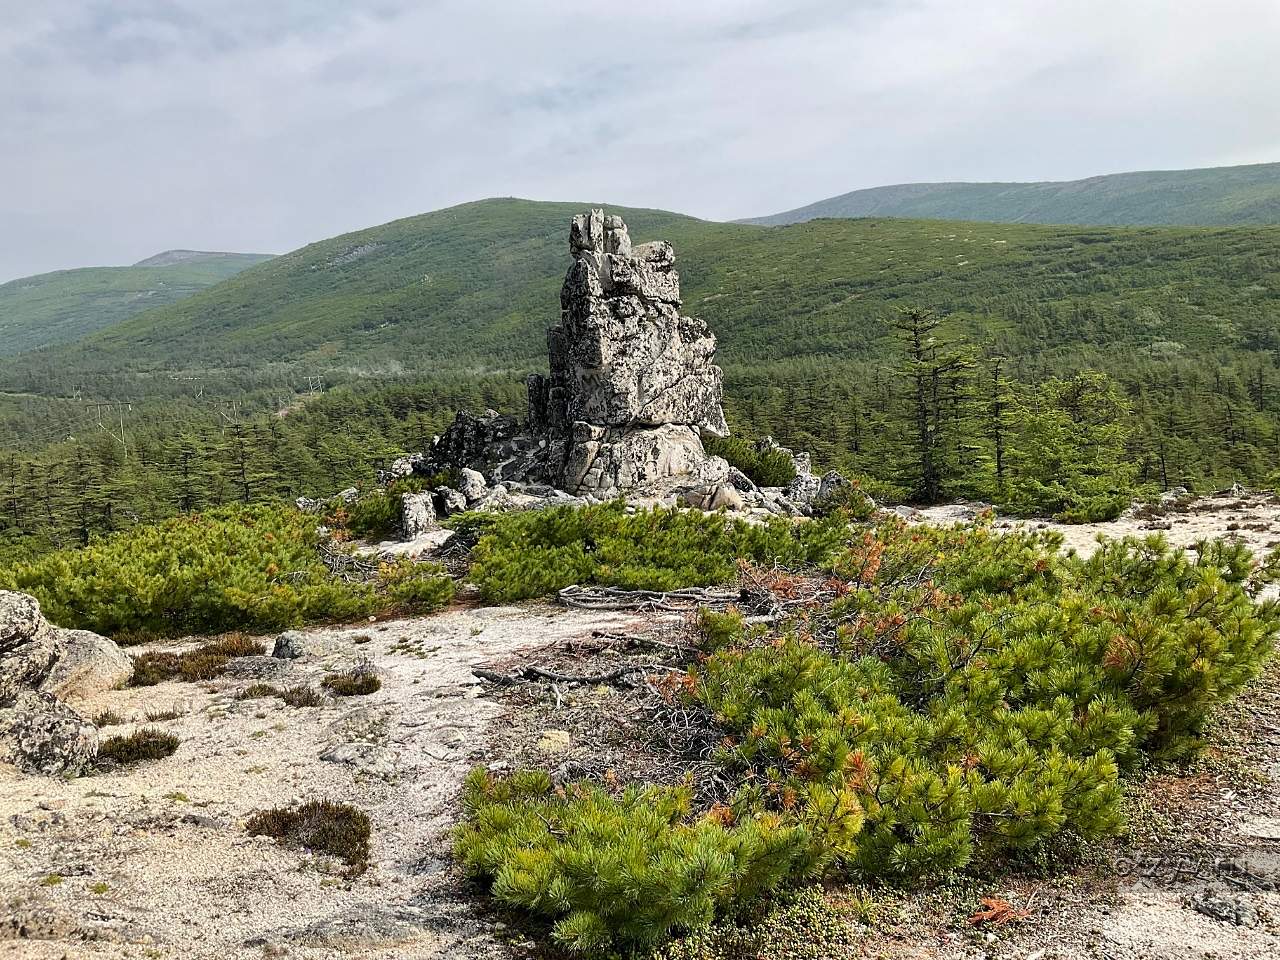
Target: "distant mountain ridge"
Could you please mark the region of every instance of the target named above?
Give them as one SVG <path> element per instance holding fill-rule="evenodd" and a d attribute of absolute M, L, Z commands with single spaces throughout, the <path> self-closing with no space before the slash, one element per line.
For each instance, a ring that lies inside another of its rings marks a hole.
<path fill-rule="evenodd" d="M 1019 361 L 1094 370 L 1142 357 L 1198 357 L 1214 351 L 1280 350 L 1274 319 L 1280 303 L 1280 226 L 1224 228 L 1121 228 L 881 219 L 825 219 L 781 229 L 708 222 L 669 212 L 607 206 L 626 220 L 635 240 L 667 239 L 677 252 L 685 310 L 708 321 L 720 341 L 719 363 L 739 382 L 795 380 L 893 356 L 892 339 L 884 320 L 906 304 L 947 313 L 951 330 Z M 61 396 L 86 385 L 101 395 L 156 396 L 202 378 L 271 389 L 319 374 L 327 383 L 424 375 L 471 382 L 487 376 L 517 378 L 545 366 L 547 327 L 559 317 L 559 291 L 568 260 L 567 229 L 571 216 L 599 203 L 549 203 L 505 198 L 464 204 L 322 240 L 265 262 L 181 302 L 141 313 L 88 337 L 0 364 L 0 390 Z"/>
<path fill-rule="evenodd" d="M 225 252 L 203 251 L 184 249 L 170 249 L 136 262 L 133 267 L 156 267 L 198 262 L 206 262 L 220 258 L 253 257 L 268 258 L 268 255 L 240 254 Z"/>
<path fill-rule="evenodd" d="M 176 250 L 167 250 L 130 266 L 76 268 L 26 277 L 0 284 L 0 356 L 7 356 L 71 341 L 114 325 L 150 308 L 172 304 L 212 286 L 260 262 L 271 259 L 270 255 Z"/>
<path fill-rule="evenodd" d="M 778 226 L 822 218 L 884 217 L 1045 224 L 1119 226 L 1219 226 L 1280 224 L 1280 162 L 1239 166 L 1111 174 L 1072 181 L 908 183 L 857 190 L 777 214 L 745 219 L 743 223 Z"/>

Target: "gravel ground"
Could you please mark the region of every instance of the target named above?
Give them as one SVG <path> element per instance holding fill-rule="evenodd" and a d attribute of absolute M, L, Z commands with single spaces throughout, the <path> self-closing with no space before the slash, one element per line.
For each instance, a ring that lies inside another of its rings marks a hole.
<path fill-rule="evenodd" d="M 537 605 L 450 611 L 423 619 L 305 632 L 309 655 L 293 662 L 255 656 L 234 662 L 232 674 L 203 685 L 175 683 L 110 692 L 82 705 L 90 715 L 107 709 L 141 720 L 148 711 L 178 709 L 179 719 L 106 728 L 104 736 L 156 725 L 181 737 L 182 745 L 169 759 L 68 781 L 37 779 L 0 768 L 0 955 L 27 958 L 221 958 L 274 956 L 383 958 L 501 956 L 502 925 L 477 916 L 450 866 L 446 842 L 459 783 L 472 766 L 489 758 L 502 740 L 508 708 L 482 696 L 470 666 L 600 630 L 632 631 L 635 617 L 578 613 Z M 315 798 L 347 801 L 366 811 L 372 822 L 372 866 L 357 880 L 345 880 L 338 865 L 245 833 L 244 820 L 255 810 Z M 257 680 L 285 686 L 310 682 L 367 658 L 376 666 L 383 688 L 373 695 L 335 700 L 321 707 L 290 708 L 274 697 L 239 701 L 234 695 Z"/>

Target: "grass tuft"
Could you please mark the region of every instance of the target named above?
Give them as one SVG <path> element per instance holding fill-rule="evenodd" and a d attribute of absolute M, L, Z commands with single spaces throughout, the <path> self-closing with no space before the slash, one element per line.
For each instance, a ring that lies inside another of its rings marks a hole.
<path fill-rule="evenodd" d="M 335 695 L 341 697 L 372 694 L 381 688 L 381 682 L 377 676 L 365 670 L 353 670 L 348 672 L 326 676 L 322 682 L 323 686 Z"/>
<path fill-rule="evenodd" d="M 181 741 L 175 736 L 162 730 L 146 728 L 125 736 L 117 736 L 109 738 L 100 745 L 98 756 L 100 760 L 104 759 L 123 765 L 127 765 L 149 760 L 156 760 L 173 755 Z"/>
<path fill-rule="evenodd" d="M 272 685 L 264 683 L 254 683 L 238 693 L 235 698 L 240 701 L 272 697 L 278 697 L 282 696 L 282 691 L 278 688 Z"/>
<path fill-rule="evenodd" d="M 185 652 L 153 652 L 143 653 L 134 658 L 134 671 L 128 683 L 132 687 L 150 686 L 173 679 L 179 679 L 185 682 L 197 682 L 211 680 L 220 675 L 232 658 L 263 655 L 266 647 L 241 633 L 232 633 Z"/>
<path fill-rule="evenodd" d="M 109 726 L 119 725 L 125 722 L 124 718 L 120 714 L 108 709 L 100 712 L 93 717 L 93 722 L 97 727 L 101 728 Z"/>
<path fill-rule="evenodd" d="M 247 829 L 251 836 L 270 836 L 286 846 L 298 847 L 339 857 L 349 865 L 348 876 L 355 877 L 365 872 L 368 866 L 370 827 L 367 815 L 352 805 L 322 800 L 308 802 L 294 808 L 276 808 L 257 813 L 248 818 Z"/>

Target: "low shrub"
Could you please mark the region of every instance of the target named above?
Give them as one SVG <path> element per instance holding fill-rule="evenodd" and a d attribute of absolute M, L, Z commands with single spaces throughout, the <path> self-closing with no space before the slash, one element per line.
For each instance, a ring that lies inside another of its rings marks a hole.
<path fill-rule="evenodd" d="M 700 818 L 691 817 L 685 792 L 633 786 L 619 799 L 587 785 L 554 790 L 546 774 L 526 773 L 501 781 L 477 771 L 469 782 L 456 852 L 471 873 L 489 882 L 494 898 L 551 920 L 557 939 L 583 952 L 649 945 L 675 931 L 696 929 L 758 895 L 836 870 L 846 879 L 911 878 L 1012 857 L 1032 859 L 1062 837 L 1098 838 L 1121 830 L 1124 775 L 1150 760 L 1179 759 L 1195 751 L 1212 710 L 1256 676 L 1280 635 L 1280 603 L 1254 599 L 1280 571 L 1280 554 L 1259 567 L 1239 544 L 1206 543 L 1189 554 L 1155 538 L 1105 543 L 1089 558 L 1060 554 L 1058 536 L 1028 531 L 997 535 L 985 523 L 937 530 L 889 519 L 855 537 L 831 560 L 821 598 L 799 604 L 784 622 L 751 626 L 736 612 L 700 616 L 704 656 L 668 693 L 707 715 L 723 735 L 716 759 L 736 793 Z M 750 884 L 739 885 L 740 850 L 750 851 Z"/>
<path fill-rule="evenodd" d="M 471 876 L 491 884 L 492 896 L 507 906 L 523 908 L 552 922 L 554 939 L 576 952 L 599 956 L 616 942 L 633 949 L 654 946 L 675 930 L 698 930 L 723 913 L 736 911 L 784 881 L 814 874 L 820 865 L 809 828 L 770 813 L 729 824 L 714 816 L 691 817 L 689 789 L 661 787 L 631 788 L 615 799 L 594 786 L 579 784 L 557 792 L 546 773 L 527 770 L 499 780 L 478 769 L 468 779 L 463 800 L 468 819 L 455 833 L 455 853 Z"/>
<path fill-rule="evenodd" d="M 300 685 L 285 689 L 279 693 L 280 698 L 288 706 L 297 708 L 322 706 L 326 701 L 324 695 L 310 686 Z"/>
<path fill-rule="evenodd" d="M 703 437 L 704 448 L 710 454 L 722 457 L 760 487 L 785 487 L 795 478 L 796 472 L 792 458 L 788 453 L 776 448 L 760 450 L 754 442 L 738 436 L 723 438 L 708 435 Z"/>
<path fill-rule="evenodd" d="M 327 675 L 322 681 L 322 686 L 336 696 L 345 697 L 349 696 L 366 695 L 376 692 L 381 688 L 381 680 L 374 674 L 366 670 L 353 670 L 347 672 Z"/>
<path fill-rule="evenodd" d="M 59 551 L 0 572 L 0 586 L 36 595 L 48 617 L 59 625 L 130 638 L 180 636 L 236 630 L 267 632 L 314 622 L 350 621 L 372 615 L 438 609 L 452 598 L 452 582 L 438 567 L 401 562 L 383 564 L 378 576 L 366 582 L 349 582 L 332 576 L 319 555 L 319 517 L 284 507 L 254 506 L 185 516 L 119 533 L 82 549 Z M 206 663 L 202 672 L 217 669 L 213 663 Z"/>
<path fill-rule="evenodd" d="M 254 683 L 238 693 L 236 699 L 242 701 L 272 697 L 280 698 L 288 707 L 305 707 L 320 706 L 326 702 L 324 695 L 305 684 L 283 689 L 267 683 Z"/>
<path fill-rule="evenodd" d="M 129 765 L 149 760 L 157 760 L 173 755 L 180 743 L 176 736 L 158 729 L 145 728 L 127 735 L 110 737 L 100 744 L 98 752 L 98 760 L 106 760 L 122 765 Z"/>
<path fill-rule="evenodd" d="M 642 589 L 665 590 L 727 582 L 734 578 L 739 558 L 765 563 L 812 565 L 826 561 L 845 540 L 848 519 L 840 513 L 821 520 L 795 523 L 777 518 L 759 526 L 720 515 L 660 508 L 628 514 L 622 502 L 598 506 L 557 508 L 500 515 L 482 522 L 481 534 L 472 554 L 471 578 L 487 601 L 502 602 L 547 595 L 567 586 L 593 584 Z"/>
<path fill-rule="evenodd" d="M 282 691 L 278 688 L 272 685 L 264 683 L 254 683 L 238 693 L 235 698 L 241 701 L 281 696 Z"/>
<path fill-rule="evenodd" d="M 663 946 L 652 954 L 652 960 L 755 960 L 759 958 L 785 958 L 789 960 L 829 960 L 834 957 L 856 957 L 861 934 L 850 914 L 857 915 L 858 909 L 830 903 L 820 885 L 810 885 L 792 893 L 779 896 L 766 909 L 742 918 L 723 919 Z"/>
<path fill-rule="evenodd" d="M 349 804 L 321 800 L 304 803 L 294 808 L 276 808 L 252 814 L 245 827 L 250 835 L 272 837 L 282 844 L 340 857 L 348 865 L 347 876 L 354 877 L 363 874 L 368 868 L 371 830 L 367 814 Z"/>
<path fill-rule="evenodd" d="M 138 654 L 133 660 L 134 669 L 128 685 L 135 687 L 150 686 L 173 679 L 189 682 L 200 682 L 213 679 L 220 675 L 232 658 L 263 655 L 266 649 L 263 645 L 241 634 L 231 634 L 181 653 L 163 651 Z"/>

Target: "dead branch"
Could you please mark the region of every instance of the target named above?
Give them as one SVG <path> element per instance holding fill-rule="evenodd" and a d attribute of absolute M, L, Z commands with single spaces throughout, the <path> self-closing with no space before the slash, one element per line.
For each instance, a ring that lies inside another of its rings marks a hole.
<path fill-rule="evenodd" d="M 507 686 L 526 681 L 548 681 L 554 684 L 563 683 L 573 685 L 577 684 L 594 685 L 620 683 L 625 682 L 630 685 L 629 676 L 640 671 L 670 669 L 650 664 L 636 664 L 622 667 L 599 674 L 587 675 L 566 674 L 531 665 L 526 666 L 512 674 L 506 674 L 482 668 L 472 668 L 472 673 L 477 677 L 502 685 Z"/>
<path fill-rule="evenodd" d="M 711 588 L 688 588 L 672 591 L 630 590 L 612 587 L 586 587 L 575 585 L 559 590 L 558 599 L 563 606 L 599 611 L 682 612 L 702 607 L 722 609 L 739 600 L 740 592 Z"/>

